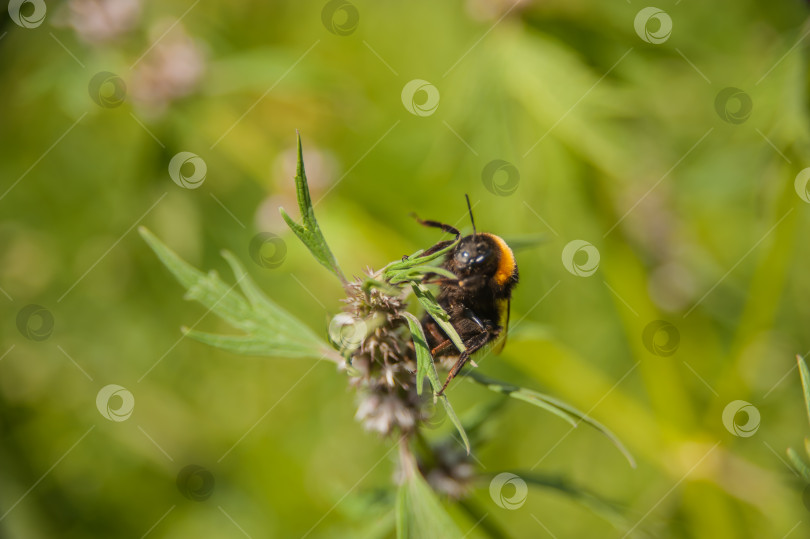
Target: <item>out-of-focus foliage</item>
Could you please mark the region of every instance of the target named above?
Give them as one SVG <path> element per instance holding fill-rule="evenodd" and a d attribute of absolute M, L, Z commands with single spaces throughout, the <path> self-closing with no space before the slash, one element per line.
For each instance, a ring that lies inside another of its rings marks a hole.
<path fill-rule="evenodd" d="M 354 422 L 352 397 L 330 361 L 236 356 L 182 337 L 182 323 L 209 334 L 229 330 L 198 304 L 180 301 L 181 289 L 134 231 L 144 224 L 190 264 L 230 274 L 220 250 L 232 251 L 267 295 L 325 339 L 328 319 L 340 309 L 341 286 L 287 230 L 277 207 L 295 208 L 295 128 L 303 134 L 311 192 L 322 230 L 347 279 L 437 242 L 437 232 L 417 226 L 408 213 L 467 226 L 464 192 L 472 199 L 478 228 L 509 238 L 542 233 L 547 242 L 515 252 L 522 277 L 512 302 L 512 333 L 502 355 L 478 358 L 481 373 L 563 398 L 616 432 L 639 462 L 634 471 L 608 441 L 514 400 L 504 404 L 475 455 L 483 469 L 564 477 L 621 506 L 621 525 L 551 491 L 532 488 L 517 509 L 483 482 L 468 501 L 469 512 L 451 510 L 454 525 L 470 536 L 556 537 L 803 537 L 810 533 L 804 484 L 787 460 L 785 447 L 800 448 L 808 427 L 795 355 L 810 352 L 809 203 L 802 170 L 810 166 L 807 114 L 807 10 L 804 2 L 668 2 L 658 6 L 672 22 L 671 34 L 658 44 L 661 19 L 634 25 L 645 3 L 471 0 L 455 2 L 118 2 L 119 9 L 97 18 L 112 2 L 50 2 L 38 26 L 34 2 L 23 5 L 16 23 L 4 12 L 0 28 L 0 216 L 0 344 L 0 531 L 6 537 L 278 537 L 389 536 L 396 527 L 395 500 L 376 489 L 391 481 L 393 452 Z M 499 397 L 475 384 L 454 383 L 447 391 L 460 417 Z M 268 233 L 283 256 L 257 254 L 256 235 Z M 96 398 L 111 383 L 114 387 L 106 409 Z"/>

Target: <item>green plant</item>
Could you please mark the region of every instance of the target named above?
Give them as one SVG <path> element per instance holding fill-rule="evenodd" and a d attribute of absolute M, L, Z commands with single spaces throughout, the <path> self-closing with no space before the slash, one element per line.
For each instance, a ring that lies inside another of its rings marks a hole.
<path fill-rule="evenodd" d="M 797 355 L 797 361 L 800 373 L 808 419 L 810 422 L 810 371 L 805 360 L 801 356 Z M 787 448 L 787 455 L 790 461 L 801 476 L 806 482 L 810 484 L 810 468 L 800 456 L 799 453 L 792 448 Z M 804 444 L 806 454 L 810 459 L 810 437 L 805 437 Z"/>
<path fill-rule="evenodd" d="M 462 422 L 445 394 L 438 395 L 442 385 L 418 318 L 406 310 L 411 292 L 423 309 L 444 329 L 460 352 L 465 347 L 430 290 L 422 282 L 427 273 L 456 277 L 435 264 L 456 245 L 456 241 L 429 256 L 420 251 L 353 281 L 347 281 L 315 218 L 304 167 L 300 136 L 295 180 L 302 223 L 297 223 L 281 208 L 283 219 L 319 262 L 340 280 L 347 294 L 345 310 L 331 321 L 328 343 L 260 291 L 231 252 L 222 252 L 237 281 L 230 287 L 214 272 L 206 274 L 186 263 L 145 228 L 140 229 L 141 235 L 187 291 L 185 298 L 198 301 L 244 334 L 240 335 L 216 335 L 184 327 L 185 334 L 204 343 L 237 353 L 266 356 L 329 359 L 345 371 L 359 398 L 357 417 L 370 430 L 398 440 L 400 460 L 395 526 L 399 537 L 425 536 L 426 531 L 445 537 L 461 535 L 440 501 L 440 497 L 458 501 L 463 509 L 474 516 L 476 510 L 465 499 L 476 481 L 486 477 L 475 473 L 470 457 L 472 447 L 485 441 L 479 430 L 484 421 L 493 416 L 505 399 L 468 415 Z M 602 424 L 554 397 L 471 372 L 467 379 L 491 391 L 545 409 L 574 426 L 584 422 L 603 434 L 622 452 L 633 467 L 636 463 L 616 436 Z M 622 519 L 613 505 L 559 478 L 547 478 L 526 473 L 526 482 L 558 490 L 595 508 L 616 523 Z M 430 441 L 423 431 L 434 416 L 438 402 L 460 437 L 462 445 L 451 435 Z M 422 389 L 426 378 L 432 390 L 429 394 Z M 450 364 L 439 364 L 445 371 Z"/>

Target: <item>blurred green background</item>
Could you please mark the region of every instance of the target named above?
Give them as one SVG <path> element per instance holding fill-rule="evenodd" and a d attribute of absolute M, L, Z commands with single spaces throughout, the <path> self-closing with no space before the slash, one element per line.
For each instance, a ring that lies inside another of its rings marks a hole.
<path fill-rule="evenodd" d="M 552 491 L 531 489 L 523 507 L 509 511 L 493 503 L 485 480 L 472 495 L 488 519 L 515 537 L 808 537 L 810 525 L 801 482 L 785 461 L 785 447 L 800 447 L 808 428 L 794 356 L 810 351 L 809 196 L 793 180 L 810 162 L 807 114 L 807 9 L 801 1 L 660 2 L 653 18 L 638 25 L 639 2 L 469 0 L 449 2 L 272 2 L 79 0 L 38 5 L 12 1 L 0 29 L 0 281 L 3 318 L 0 375 L 0 535 L 7 537 L 334 537 L 393 534 L 390 499 L 368 502 L 391 483 L 396 453 L 354 421 L 355 397 L 331 363 L 235 356 L 180 337 L 180 325 L 228 333 L 228 327 L 190 301 L 134 230 L 144 224 L 191 263 L 231 278 L 219 251 L 233 250 L 271 297 L 323 335 L 330 316 L 340 310 L 341 286 L 289 233 L 277 214 L 280 204 L 297 216 L 293 187 L 295 129 L 300 129 L 318 220 L 346 274 L 356 275 L 436 242 L 437 233 L 415 225 L 408 212 L 466 226 L 463 193 L 471 195 L 479 228 L 510 238 L 542 233 L 546 243 L 516 252 L 522 278 L 513 300 L 514 337 L 501 356 L 481 360 L 482 372 L 564 398 L 614 429 L 640 461 L 633 471 L 605 438 L 513 401 L 490 424 L 491 440 L 475 454 L 482 471 L 523 470 L 560 475 L 622 505 L 629 526 L 619 530 L 584 506 Z M 282 265 L 271 270 L 252 263 L 247 246 L 258 232 L 282 234 L 288 251 Z M 207 168 L 203 184 L 188 190 L 171 181 L 168 162 L 181 150 L 199 155 Z M 126 421 L 108 421 L 96 407 L 97 393 L 110 383 L 132 392 L 135 409 Z M 734 400 L 749 401 L 761 414 L 760 426 L 752 436 L 736 436 L 723 424 L 722 411 Z M 585 240 L 599 250 L 599 268 L 588 277 L 573 274 L 563 265 L 562 250 L 572 240 Z M 174 483 L 186 465 L 202 465 L 216 481 L 209 499 L 186 499 Z M 494 395 L 462 381 L 450 393 L 459 414 Z M 47 309 L 28 324 L 47 323 L 32 341 L 18 328 L 19 314 L 30 303 Z M 429 87 L 403 100 L 403 87 L 415 78 L 427 81 L 439 94 L 436 111 L 424 109 Z M 470 537 L 484 537 L 484 528 L 455 510 L 453 516 Z M 644 328 L 657 319 L 669 322 L 670 332 L 644 341 Z M 483 171 L 495 159 L 514 165 L 489 178 Z"/>

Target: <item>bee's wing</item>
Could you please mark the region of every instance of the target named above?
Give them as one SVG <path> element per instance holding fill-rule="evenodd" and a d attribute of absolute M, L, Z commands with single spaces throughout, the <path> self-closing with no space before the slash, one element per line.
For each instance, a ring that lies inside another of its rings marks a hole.
<path fill-rule="evenodd" d="M 506 318 L 503 331 L 503 337 L 497 345 L 494 351 L 496 355 L 500 354 L 504 348 L 506 343 L 509 329 L 510 316 L 511 310 L 511 298 L 507 300 L 506 311 Z"/>

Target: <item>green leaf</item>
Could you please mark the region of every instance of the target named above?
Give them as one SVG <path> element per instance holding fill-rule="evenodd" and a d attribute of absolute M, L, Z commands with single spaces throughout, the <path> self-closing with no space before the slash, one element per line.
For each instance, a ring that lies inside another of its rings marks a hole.
<path fill-rule="evenodd" d="M 183 260 L 145 228 L 141 227 L 139 232 L 161 261 L 187 290 L 186 298 L 195 300 L 237 329 L 243 330 L 243 335 L 218 335 L 196 331 L 192 328 L 184 330 L 185 334 L 201 342 L 237 353 L 267 356 L 321 358 L 325 357 L 333 359 L 334 352 L 310 328 L 273 302 L 262 293 L 231 253 L 223 252 L 223 256 L 231 267 L 244 296 L 236 290 L 236 284 L 229 286 L 223 282 L 215 272 L 203 273 Z"/>
<path fill-rule="evenodd" d="M 432 293 L 420 283 L 414 282 L 412 288 L 415 296 L 426 311 L 443 330 L 459 351 L 462 352 L 466 349 L 460 337 L 453 326 L 449 323 L 449 317 L 442 307 L 438 303 Z"/>
<path fill-rule="evenodd" d="M 469 456 L 471 449 L 470 442 L 463 426 L 457 415 L 455 413 L 446 395 L 442 394 L 439 398 L 445 408 L 448 417 L 456 428 L 460 435 L 465 446 L 466 451 Z"/>
<path fill-rule="evenodd" d="M 810 422 L 810 371 L 805 360 L 801 356 L 797 355 L 796 357 L 799 368 L 804 395 L 808 419 Z"/>
<path fill-rule="evenodd" d="M 531 485 L 539 487 L 552 489 L 562 493 L 585 506 L 611 523 L 617 529 L 623 531 L 628 529 L 631 525 L 627 518 L 623 515 L 618 505 L 586 489 L 571 483 L 563 477 L 536 474 L 529 472 L 513 472 L 520 478 Z"/>
<path fill-rule="evenodd" d="M 297 167 L 295 179 L 299 208 L 303 224 L 296 223 L 286 212 L 283 208 L 279 208 L 281 215 L 290 228 L 320 263 L 338 277 L 343 283 L 347 282 L 321 231 L 314 214 L 304 167 L 300 134 L 297 135 L 298 154 Z"/>
<path fill-rule="evenodd" d="M 421 323 L 414 315 L 406 312 L 404 315 L 408 323 L 416 351 L 417 365 L 416 383 L 417 393 L 421 395 L 424 378 L 427 376 L 433 390 L 434 398 L 441 389 L 442 385 L 439 379 L 435 364 L 428 348 Z M 469 439 L 461 422 L 455 413 L 446 395 L 437 396 L 444 407 L 448 417 L 459 432 L 465 446 L 468 455 L 471 450 Z"/>
<path fill-rule="evenodd" d="M 787 448 L 787 455 L 797 472 L 799 472 L 806 482 L 810 483 L 810 469 L 807 465 L 798 454 L 796 451 L 791 448 Z"/>
<path fill-rule="evenodd" d="M 597 430 L 607 437 L 619 450 L 625 457 L 633 468 L 637 466 L 633 457 L 624 445 L 607 427 L 568 404 L 560 400 L 545 394 L 489 378 L 475 371 L 469 371 L 469 378 L 495 392 L 504 394 L 510 397 L 527 402 L 551 412 L 565 420 L 574 427 L 578 426 L 580 422 L 584 422 Z"/>
<path fill-rule="evenodd" d="M 417 470 L 412 470 L 399 489 L 396 505 L 396 527 L 398 539 L 434 537 L 449 538 L 457 538 L 463 535 L 445 510 L 437 496 Z"/>

